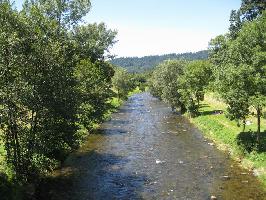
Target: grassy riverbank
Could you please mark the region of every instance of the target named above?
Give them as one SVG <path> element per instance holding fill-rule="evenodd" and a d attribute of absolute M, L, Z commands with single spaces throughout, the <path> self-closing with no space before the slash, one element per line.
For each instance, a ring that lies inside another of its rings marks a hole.
<path fill-rule="evenodd" d="M 238 160 L 240 164 L 244 167 L 249 169 L 253 169 L 254 172 L 259 178 L 263 183 L 266 187 L 266 156 L 265 147 L 266 133 L 265 135 L 266 127 L 266 120 L 262 118 L 262 125 L 261 130 L 265 132 L 261 134 L 261 138 L 262 142 L 261 145 L 264 145 L 260 151 L 256 150 L 255 148 L 251 150 L 253 144 L 255 140 L 254 134 L 248 131 L 255 132 L 257 128 L 256 123 L 255 117 L 251 116 L 247 119 L 250 123 L 250 125 L 246 126 L 246 132 L 243 132 L 243 127 L 239 127 L 235 121 L 231 121 L 227 118 L 225 116 L 226 105 L 222 102 L 217 99 L 213 94 L 208 94 L 204 100 L 200 109 L 200 116 L 190 119 L 204 134 L 208 138 L 214 141 L 218 148 L 222 150 L 226 151 L 230 154 L 233 159 Z"/>

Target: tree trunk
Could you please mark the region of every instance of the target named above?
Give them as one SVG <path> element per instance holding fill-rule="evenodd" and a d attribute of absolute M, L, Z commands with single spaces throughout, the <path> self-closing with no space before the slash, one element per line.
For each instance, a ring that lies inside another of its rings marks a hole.
<path fill-rule="evenodd" d="M 261 114 L 261 110 L 259 106 L 257 109 L 257 121 L 258 131 L 256 132 L 260 133 L 260 129 L 261 119 L 260 121 Z"/>
<path fill-rule="evenodd" d="M 181 114 L 184 114 L 186 112 L 186 108 L 184 104 L 181 104 L 180 106 L 180 110 Z"/>
<path fill-rule="evenodd" d="M 120 92 L 118 87 L 117 91 L 117 95 L 119 100 L 120 100 Z"/>
<path fill-rule="evenodd" d="M 11 140 L 10 142 L 11 146 L 9 147 L 13 149 L 13 155 L 11 155 L 11 160 L 13 157 L 13 161 L 12 162 L 14 166 L 15 170 L 18 176 L 19 175 L 21 174 L 20 165 L 20 147 L 18 138 L 18 134 L 17 125 L 13 115 L 13 113 L 12 112 L 9 116 L 10 118 L 9 131 L 11 136 L 10 139 Z"/>
<path fill-rule="evenodd" d="M 261 121 L 260 116 L 261 118 L 261 109 L 258 105 L 257 110 L 257 141 L 259 141 L 260 131 Z"/>
<path fill-rule="evenodd" d="M 200 104 L 200 97 L 201 96 L 197 95 L 197 109 L 199 112 Z"/>
<path fill-rule="evenodd" d="M 246 119 L 244 117 L 243 122 L 243 133 L 245 131 L 246 125 Z"/>

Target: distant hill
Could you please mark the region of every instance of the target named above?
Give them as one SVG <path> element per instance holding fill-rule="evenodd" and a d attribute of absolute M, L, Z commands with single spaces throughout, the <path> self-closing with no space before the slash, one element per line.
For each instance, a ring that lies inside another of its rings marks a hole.
<path fill-rule="evenodd" d="M 125 68 L 130 72 L 143 72 L 147 70 L 149 70 L 153 68 L 165 60 L 181 59 L 188 60 L 200 60 L 207 59 L 208 57 L 208 52 L 207 50 L 204 50 L 193 53 L 191 52 L 178 54 L 174 53 L 170 54 L 160 55 L 149 56 L 141 57 L 124 57 L 116 58 L 110 61 L 113 64 Z"/>

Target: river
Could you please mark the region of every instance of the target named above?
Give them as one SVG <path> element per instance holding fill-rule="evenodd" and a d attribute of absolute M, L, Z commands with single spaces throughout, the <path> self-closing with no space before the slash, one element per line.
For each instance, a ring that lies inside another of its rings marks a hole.
<path fill-rule="evenodd" d="M 54 199 L 85 200 L 93 199 L 97 200 L 106 199 L 158 199 L 207 200 L 214 196 L 218 199 L 229 200 L 261 200 L 266 199 L 266 195 L 257 179 L 250 172 L 239 167 L 237 163 L 231 160 L 227 154 L 216 149 L 214 145 L 203 137 L 200 131 L 196 128 L 185 118 L 171 111 L 169 107 L 148 93 L 141 93 L 132 96 L 117 112 L 112 115 L 111 120 L 103 123 L 98 133 L 90 135 L 87 142 L 81 147 L 79 151 L 70 156 L 61 170 L 57 170 L 54 176 L 42 194 L 43 199 Z"/>

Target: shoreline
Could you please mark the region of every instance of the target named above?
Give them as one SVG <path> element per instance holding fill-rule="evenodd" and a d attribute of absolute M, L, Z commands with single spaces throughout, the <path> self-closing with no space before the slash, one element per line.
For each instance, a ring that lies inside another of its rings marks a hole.
<path fill-rule="evenodd" d="M 225 117 L 224 112 L 217 114 L 212 114 L 204 115 L 201 113 L 207 112 L 211 112 L 215 113 L 216 107 L 209 103 L 210 102 L 203 101 L 205 107 L 200 109 L 201 115 L 194 118 L 192 118 L 185 114 L 185 116 L 194 126 L 200 130 L 205 138 L 210 140 L 214 143 L 216 148 L 228 154 L 230 158 L 236 161 L 243 168 L 247 169 L 252 172 L 255 177 L 257 177 L 264 187 L 266 191 L 266 153 L 264 152 L 258 153 L 260 152 L 253 151 L 249 153 L 245 152 L 242 147 L 237 144 L 237 139 L 239 136 L 241 128 L 236 126 L 236 122 L 230 120 Z"/>

